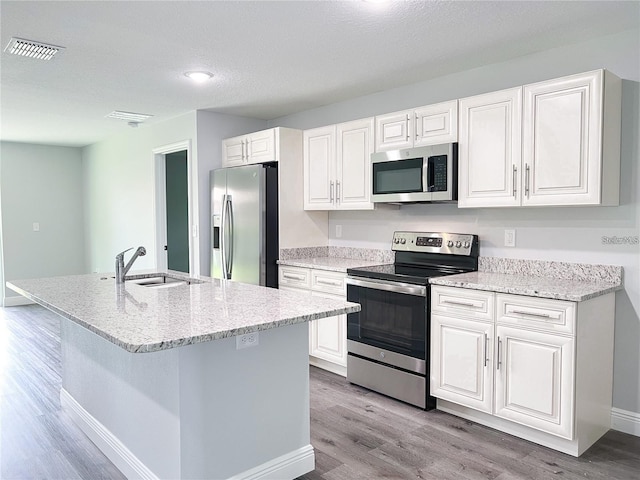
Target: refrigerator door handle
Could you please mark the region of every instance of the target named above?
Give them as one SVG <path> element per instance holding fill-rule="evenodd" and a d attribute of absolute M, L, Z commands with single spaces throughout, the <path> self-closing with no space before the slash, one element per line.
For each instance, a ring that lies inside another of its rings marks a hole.
<path fill-rule="evenodd" d="M 229 195 L 227 195 L 227 203 L 229 211 L 228 215 L 229 233 L 229 242 L 230 244 L 228 250 L 228 264 L 227 271 L 228 279 L 231 279 L 232 275 L 234 250 L 233 252 L 234 238 L 234 223 L 233 210 L 232 197 Z"/>
<path fill-rule="evenodd" d="M 222 279 L 228 279 L 227 270 L 226 248 L 227 226 L 227 196 L 225 193 L 222 198 L 222 214 L 220 228 L 220 243 L 221 257 Z"/>

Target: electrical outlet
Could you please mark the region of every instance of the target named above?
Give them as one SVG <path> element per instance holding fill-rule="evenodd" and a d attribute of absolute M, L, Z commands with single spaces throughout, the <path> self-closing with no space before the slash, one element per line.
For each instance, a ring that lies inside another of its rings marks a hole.
<path fill-rule="evenodd" d="M 240 349 L 257 346 L 259 343 L 259 332 L 253 332 L 247 334 L 236 336 L 236 349 Z"/>
<path fill-rule="evenodd" d="M 335 229 L 336 238 L 341 238 L 342 236 L 342 225 L 336 225 L 336 231 Z"/>
<path fill-rule="evenodd" d="M 40 231 L 40 226 L 38 222 L 34 222 L 33 225 L 33 231 L 36 232 Z"/>
<path fill-rule="evenodd" d="M 504 246 L 507 247 L 515 247 L 516 239 L 516 231 L 512 229 L 508 230 L 504 230 Z"/>

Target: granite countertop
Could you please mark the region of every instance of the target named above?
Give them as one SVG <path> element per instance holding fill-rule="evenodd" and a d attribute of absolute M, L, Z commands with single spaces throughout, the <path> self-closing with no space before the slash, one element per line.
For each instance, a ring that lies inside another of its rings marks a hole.
<path fill-rule="evenodd" d="M 596 282 L 562 278 L 551 278 L 539 276 L 511 274 L 480 271 L 434 278 L 429 279 L 431 284 L 480 290 L 545 298 L 573 301 L 582 301 L 622 289 L 621 282 L 613 283 L 600 281 Z"/>
<path fill-rule="evenodd" d="M 282 265 L 306 268 L 318 269 L 330 271 L 345 272 L 350 268 L 378 265 L 385 262 L 378 260 L 369 260 L 349 258 L 328 257 L 296 258 L 278 260 L 278 264 Z M 392 261 L 386 263 L 394 263 Z"/>
<path fill-rule="evenodd" d="M 354 303 L 246 284 L 203 277 L 197 277 L 202 283 L 189 285 L 183 284 L 159 288 L 144 287 L 133 282 L 116 285 L 112 274 L 88 274 L 6 282 L 8 287 L 41 305 L 73 321 L 126 350 L 135 353 L 158 351 L 317 319 L 360 311 L 360 306 Z M 131 275 L 137 279 L 154 276 L 149 273 Z"/>

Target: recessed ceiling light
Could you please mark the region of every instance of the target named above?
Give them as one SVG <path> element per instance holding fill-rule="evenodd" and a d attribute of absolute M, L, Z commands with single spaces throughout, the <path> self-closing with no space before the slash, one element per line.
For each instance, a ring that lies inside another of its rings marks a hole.
<path fill-rule="evenodd" d="M 186 72 L 184 75 L 198 83 L 202 83 L 205 82 L 213 77 L 213 74 L 209 72 L 205 71 L 189 71 L 191 72 Z"/>
<path fill-rule="evenodd" d="M 64 50 L 64 47 L 57 46 L 35 41 L 12 37 L 9 42 L 4 51 L 11 54 L 23 56 L 30 58 L 44 60 L 49 60 L 60 51 Z"/>

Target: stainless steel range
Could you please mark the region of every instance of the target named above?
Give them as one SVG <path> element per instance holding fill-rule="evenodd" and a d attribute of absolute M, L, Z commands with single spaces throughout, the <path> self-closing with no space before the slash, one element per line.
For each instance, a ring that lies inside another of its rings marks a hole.
<path fill-rule="evenodd" d="M 347 300 L 361 304 L 361 311 L 347 316 L 347 379 L 351 382 L 428 410 L 435 407 L 435 398 L 429 395 L 429 365 L 430 297 L 429 278 L 478 270 L 478 236 L 467 234 L 407 232 L 394 232 L 391 249 L 395 251 L 395 263 L 347 270 Z"/>

